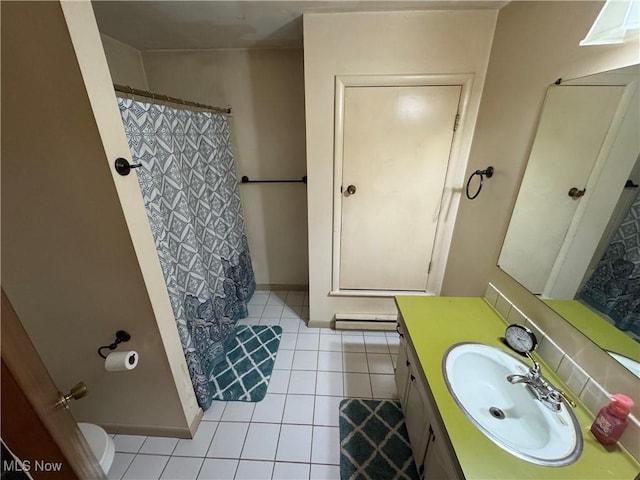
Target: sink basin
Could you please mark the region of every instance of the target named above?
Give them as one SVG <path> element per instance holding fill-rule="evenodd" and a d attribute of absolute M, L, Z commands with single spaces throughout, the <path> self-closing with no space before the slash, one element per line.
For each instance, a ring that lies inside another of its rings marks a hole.
<path fill-rule="evenodd" d="M 524 384 L 510 384 L 506 377 L 513 374 L 523 375 L 529 371 L 529 367 L 521 361 L 501 350 L 487 345 L 475 343 L 463 343 L 452 346 L 447 352 L 443 360 L 443 372 L 447 387 L 458 405 L 475 426 L 497 445 L 519 458 L 541 465 L 552 466 L 563 466 L 573 463 L 581 455 L 583 442 L 579 426 L 571 409 L 563 402 L 560 413 L 547 408 Z"/>

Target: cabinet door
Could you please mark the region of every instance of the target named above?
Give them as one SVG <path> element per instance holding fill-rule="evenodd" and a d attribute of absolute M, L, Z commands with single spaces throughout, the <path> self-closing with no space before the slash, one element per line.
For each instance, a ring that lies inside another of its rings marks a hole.
<path fill-rule="evenodd" d="M 420 460 L 424 458 L 428 437 L 425 433 L 428 429 L 429 424 L 425 415 L 425 407 L 417 383 L 418 380 L 412 372 L 412 367 L 409 367 L 410 377 L 408 384 L 406 398 L 406 404 L 404 407 L 405 421 L 415 460 L 418 467 Z"/>
<path fill-rule="evenodd" d="M 397 388 L 398 395 L 403 411 L 406 411 L 406 399 L 407 387 L 409 379 L 409 364 L 407 357 L 406 342 L 402 336 L 400 339 L 400 344 L 397 356 L 395 376 L 395 380 Z"/>
<path fill-rule="evenodd" d="M 455 470 L 450 464 L 446 450 L 443 447 L 442 440 L 440 435 L 436 436 L 432 427 L 430 425 L 426 454 L 422 466 L 418 467 L 423 480 L 453 480 L 458 478 Z"/>

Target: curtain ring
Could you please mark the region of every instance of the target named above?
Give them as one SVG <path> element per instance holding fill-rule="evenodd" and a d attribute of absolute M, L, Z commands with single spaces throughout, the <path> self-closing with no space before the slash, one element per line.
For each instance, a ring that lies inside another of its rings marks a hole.
<path fill-rule="evenodd" d="M 484 170 L 477 170 L 471 174 L 467 182 L 465 192 L 468 199 L 471 200 L 475 199 L 480 193 L 482 189 L 484 177 L 489 178 L 493 177 L 494 169 L 491 165 Z M 469 191 L 469 187 L 473 178 L 475 175 L 479 175 L 480 179 L 480 183 L 477 190 L 474 195 L 470 195 Z"/>

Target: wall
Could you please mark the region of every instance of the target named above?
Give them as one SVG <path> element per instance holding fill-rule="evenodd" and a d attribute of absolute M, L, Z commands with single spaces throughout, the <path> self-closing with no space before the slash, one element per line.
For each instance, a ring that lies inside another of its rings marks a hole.
<path fill-rule="evenodd" d="M 481 296 L 488 280 L 497 270 L 497 261 L 535 134 L 547 88 L 558 78 L 570 79 L 631 64 L 638 61 L 638 42 L 609 46 L 579 47 L 578 43 L 585 36 L 601 7 L 601 2 L 512 2 L 500 10 L 478 120 L 471 150 L 468 173 L 491 164 L 497 171 L 476 200 L 463 202 L 459 210 L 442 295 Z"/>
<path fill-rule="evenodd" d="M 147 80 L 140 51 L 107 35 L 101 34 L 102 43 L 113 83 L 143 90 L 148 90 Z"/>
<path fill-rule="evenodd" d="M 303 56 L 300 49 L 262 50 L 233 49 L 229 50 L 143 52 L 143 61 L 151 91 L 208 104 L 222 106 L 231 105 L 233 114 L 233 130 L 238 178 L 245 175 L 252 179 L 300 179 L 306 174 L 305 156 Z M 287 184 L 249 184 L 240 186 L 250 249 L 257 283 L 261 285 L 308 285 L 306 186 L 301 183 Z"/>
<path fill-rule="evenodd" d="M 579 47 L 578 43 L 586 34 L 603 4 L 598 2 L 512 2 L 500 11 L 479 115 L 471 153 L 469 171 L 490 163 L 494 165 L 497 173 L 476 201 L 463 203 L 460 209 L 452 248 L 457 253 L 450 256 L 444 293 L 480 296 L 487 287 L 487 279 L 524 313 L 534 321 L 561 349 L 581 366 L 587 374 L 609 392 L 637 390 L 637 379 L 569 325 L 565 321 L 496 266 L 502 242 L 535 134 L 547 87 L 559 77 L 569 79 L 634 64 L 640 62 L 640 46 L 638 40 L 619 45 Z M 482 245 L 482 255 L 478 255 L 478 245 Z M 466 274 L 467 281 L 460 283 Z"/>
<path fill-rule="evenodd" d="M 432 12 L 321 14 L 304 15 L 305 94 L 306 98 L 307 166 L 309 178 L 308 205 L 310 294 L 310 326 L 328 326 L 336 313 L 396 313 L 392 298 L 340 297 L 330 296 L 332 271 L 334 104 L 334 75 L 365 74 L 428 74 L 475 73 L 467 115 L 461 126 L 462 138 L 460 154 L 464 166 L 469 150 L 490 49 L 497 12 L 492 11 L 436 11 Z M 445 192 L 450 201 L 449 213 L 456 211 L 464 180 L 461 175 L 453 185 L 448 185 Z M 455 222 L 454 213 L 446 217 L 447 222 Z"/>
<path fill-rule="evenodd" d="M 197 406 L 140 194 L 135 177 L 118 177 L 111 166 L 113 159 L 129 154 L 93 12 L 88 2 L 32 2 L 2 3 L 2 268 L 2 285 L 59 389 L 66 391 L 76 382 L 84 379 L 91 394 L 71 406 L 75 419 L 105 425 L 110 431 L 170 435 L 187 437 L 192 433 L 202 412 Z M 117 329 L 129 330 L 133 338 L 125 347 L 140 352 L 139 367 L 130 372 L 107 373 L 96 348 L 112 342 Z"/>

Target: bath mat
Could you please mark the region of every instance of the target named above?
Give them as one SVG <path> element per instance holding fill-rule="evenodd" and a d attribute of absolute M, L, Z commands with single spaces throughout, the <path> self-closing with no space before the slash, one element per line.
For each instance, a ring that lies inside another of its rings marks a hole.
<path fill-rule="evenodd" d="M 282 327 L 261 325 L 251 326 L 244 325 L 235 327 L 235 338 L 229 347 L 225 360 L 219 363 L 214 369 L 211 375 L 210 380 L 214 392 L 213 400 L 256 402 L 262 400 L 266 395 L 282 333 Z"/>
<path fill-rule="evenodd" d="M 341 480 L 419 480 L 400 404 L 395 401 L 359 399 L 346 399 L 341 401 L 339 411 L 340 443 L 340 466 Z"/>

